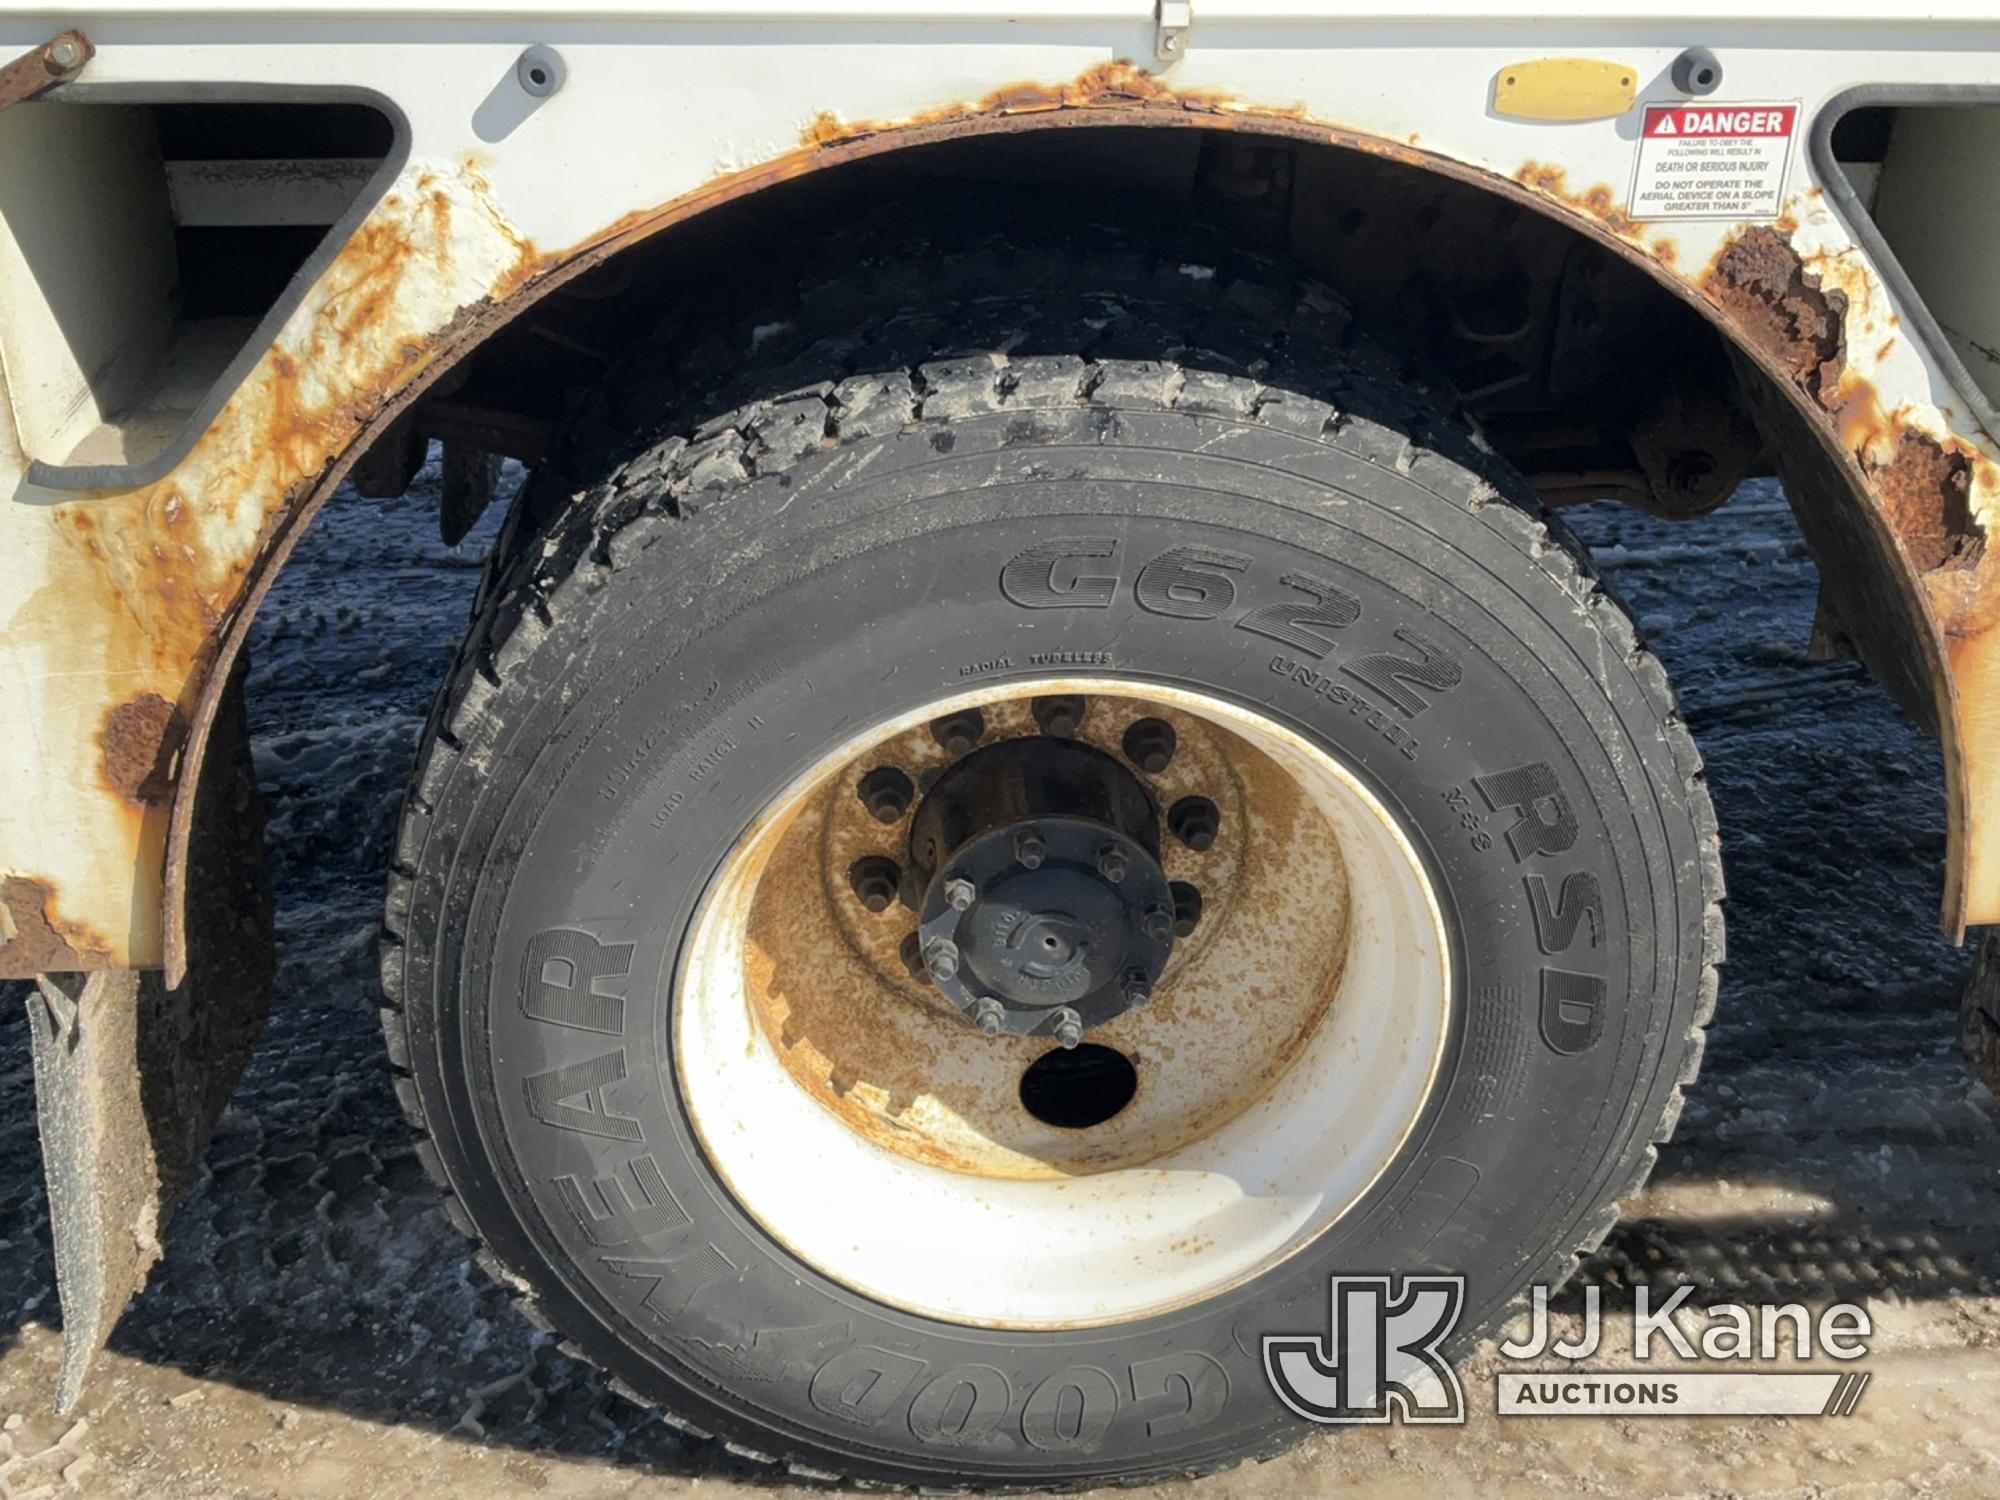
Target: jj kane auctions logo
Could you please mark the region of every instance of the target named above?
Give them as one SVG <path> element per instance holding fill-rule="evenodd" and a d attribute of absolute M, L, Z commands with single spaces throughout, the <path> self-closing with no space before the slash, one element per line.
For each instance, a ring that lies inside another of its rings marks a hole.
<path fill-rule="evenodd" d="M 1656 1302 L 1651 1288 L 1640 1286 L 1631 1315 L 1630 1354 L 1638 1369 L 1503 1370 L 1496 1375 L 1496 1409 L 1500 1415 L 1845 1416 L 1855 1411 L 1870 1377 L 1862 1371 L 1768 1367 L 1782 1360 L 1802 1364 L 1818 1354 L 1839 1362 L 1861 1359 L 1873 1327 L 1865 1309 L 1841 1302 L 1814 1313 L 1801 1304 L 1687 1306 L 1695 1289 L 1683 1286 Z M 1443 1351 L 1466 1305 L 1465 1278 L 1453 1276 L 1356 1276 L 1331 1278 L 1327 1332 L 1263 1338 L 1265 1373 L 1280 1401 L 1303 1418 L 1324 1424 L 1460 1424 L 1466 1420 L 1465 1394 L 1458 1373 Z M 1583 1334 L 1572 1341 L 1552 1336 L 1548 1287 L 1532 1288 L 1527 1336 L 1497 1345 L 1505 1361 L 1586 1360 L 1607 1347 L 1599 1287 L 1585 1288 Z M 1685 1368 L 1700 1360 L 1725 1368 Z"/>

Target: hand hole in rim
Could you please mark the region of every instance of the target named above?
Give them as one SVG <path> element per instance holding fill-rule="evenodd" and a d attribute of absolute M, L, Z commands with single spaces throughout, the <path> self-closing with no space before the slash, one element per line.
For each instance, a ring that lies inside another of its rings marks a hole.
<path fill-rule="evenodd" d="M 1020 1081 L 1021 1105 L 1040 1122 L 1060 1128 L 1085 1129 L 1107 1122 L 1121 1112 L 1137 1094 L 1138 1080 L 1135 1064 L 1116 1048 L 1087 1042 L 1071 1050 L 1056 1049 L 1044 1054 L 1026 1069 Z"/>

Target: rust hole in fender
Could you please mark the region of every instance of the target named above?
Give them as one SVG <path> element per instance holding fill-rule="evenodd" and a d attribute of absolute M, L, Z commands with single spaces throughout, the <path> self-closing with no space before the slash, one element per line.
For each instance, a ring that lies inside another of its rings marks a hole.
<path fill-rule="evenodd" d="M 1971 463 L 1966 454 L 1947 448 L 1926 434 L 1905 428 L 1898 434 L 1892 462 L 1869 472 L 1877 493 L 1915 565 L 1926 572 L 1975 567 L 1983 554 L 1984 534 L 1970 511 Z"/>
<path fill-rule="evenodd" d="M 1826 286 L 1781 233 L 1759 225 L 1737 235 L 1719 255 L 1704 286 L 1756 346 L 1780 364 L 1809 399 L 1837 424 L 1844 445 L 1856 458 L 1886 518 L 1919 573 L 1975 568 L 1983 554 L 1984 534 L 1971 509 L 1972 459 L 1956 440 L 1943 441 L 1883 413 L 1876 389 L 1847 368 L 1844 326 L 1849 301 L 1841 290 Z"/>
<path fill-rule="evenodd" d="M 1839 380 L 1845 366 L 1844 331 L 1845 295 L 1836 289 L 1823 289 L 1788 241 L 1768 227 L 1757 226 L 1738 236 L 1720 255 L 1706 282 L 1713 295 L 1755 345 L 1781 364 L 1817 404 L 1830 411 L 1836 403 Z"/>

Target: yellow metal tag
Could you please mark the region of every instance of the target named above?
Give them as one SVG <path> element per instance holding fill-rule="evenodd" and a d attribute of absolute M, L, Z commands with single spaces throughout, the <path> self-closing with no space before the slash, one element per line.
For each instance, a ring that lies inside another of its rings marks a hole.
<path fill-rule="evenodd" d="M 1496 75 L 1493 99 L 1494 112 L 1507 117 L 1546 121 L 1586 120 L 1615 117 L 1631 109 L 1635 97 L 1637 73 L 1630 65 L 1583 58 L 1545 58 L 1507 66 Z"/>

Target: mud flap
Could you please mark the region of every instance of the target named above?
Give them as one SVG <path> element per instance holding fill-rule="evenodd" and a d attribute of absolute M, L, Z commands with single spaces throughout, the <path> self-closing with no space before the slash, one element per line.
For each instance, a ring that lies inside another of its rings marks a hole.
<path fill-rule="evenodd" d="M 1960 1022 L 1960 1043 L 1975 1074 L 1994 1092 L 2000 1095 L 2000 929 L 1991 929 L 1983 937 L 1962 1002 Z"/>
<path fill-rule="evenodd" d="M 275 966 L 271 901 L 263 844 L 263 815 L 251 761 L 239 678 L 224 699 L 204 772 L 191 848 L 188 978 L 170 991 L 158 972 L 115 971 L 44 976 L 28 1001 L 36 1095 L 65 1337 L 56 1408 L 66 1414 L 77 1403 L 89 1365 L 160 1254 L 164 1228 L 193 1179 L 201 1154 L 264 1025 Z"/>

